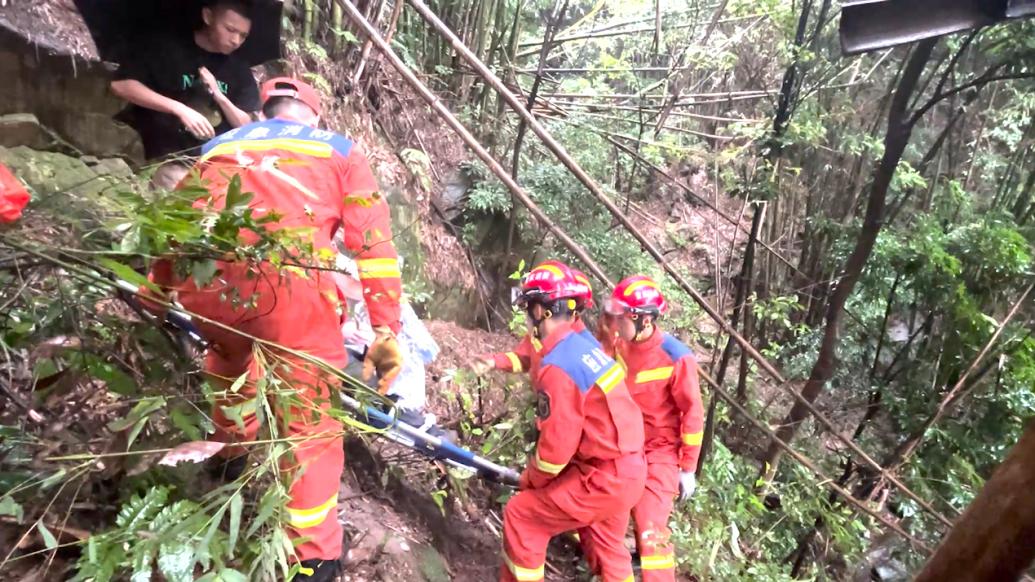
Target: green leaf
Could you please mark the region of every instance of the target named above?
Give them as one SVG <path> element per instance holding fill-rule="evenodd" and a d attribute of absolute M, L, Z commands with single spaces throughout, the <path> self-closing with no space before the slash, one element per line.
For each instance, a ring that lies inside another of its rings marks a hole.
<path fill-rule="evenodd" d="M 36 527 L 40 534 L 47 549 L 54 549 L 58 547 L 58 542 L 54 535 L 50 531 L 43 523 L 42 520 L 37 523 Z"/>
<path fill-rule="evenodd" d="M 176 541 L 161 546 L 157 563 L 160 572 L 168 582 L 191 582 L 193 578 L 193 573 L 195 561 L 193 547 L 189 544 Z"/>
<path fill-rule="evenodd" d="M 197 286 L 202 287 L 208 284 L 214 277 L 218 270 L 218 266 L 215 260 L 194 261 L 191 266 L 191 275 Z"/>
<path fill-rule="evenodd" d="M 202 431 L 198 426 L 197 421 L 197 416 L 183 410 L 176 408 L 171 411 L 170 415 L 170 419 L 174 426 L 192 440 L 204 440 L 204 435 Z"/>
<path fill-rule="evenodd" d="M 243 386 L 247 380 L 248 374 L 249 373 L 245 372 L 235 380 L 228 390 L 232 393 L 237 394 Z"/>
<path fill-rule="evenodd" d="M 90 355 L 86 357 L 86 371 L 93 377 L 104 382 L 108 390 L 114 393 L 124 396 L 131 396 L 136 392 L 137 384 L 130 376 L 117 367 L 94 356 Z"/>
<path fill-rule="evenodd" d="M 277 487 L 270 487 L 264 494 L 259 503 L 259 508 L 257 514 L 251 523 L 246 533 L 246 537 L 251 537 L 271 518 L 280 504 L 278 501 L 281 496 Z"/>
<path fill-rule="evenodd" d="M 243 497 L 240 492 L 236 492 L 230 499 L 230 513 L 229 536 L 227 553 L 232 559 L 234 556 L 234 551 L 240 530 L 241 517 L 243 506 Z"/>
<path fill-rule="evenodd" d="M 107 425 L 108 429 L 114 432 L 118 432 L 123 431 L 138 424 L 140 420 L 145 420 L 153 413 L 159 410 L 165 406 L 165 399 L 162 397 L 149 397 L 143 399 L 134 406 L 125 418 L 113 421 Z"/>
<path fill-rule="evenodd" d="M 216 534 L 219 530 L 222 520 L 228 505 L 222 504 L 213 516 L 205 535 L 198 546 L 201 548 L 209 548 Z"/>
<path fill-rule="evenodd" d="M 24 520 L 24 512 L 22 506 L 16 502 L 14 500 L 10 495 L 4 495 L 0 500 L 0 515 L 13 516 L 19 524 Z"/>
<path fill-rule="evenodd" d="M 211 572 L 196 580 L 196 582 L 248 582 L 248 578 L 242 573 L 233 569 L 225 568 L 215 572 Z"/>
<path fill-rule="evenodd" d="M 106 257 L 99 257 L 98 262 L 117 276 L 129 283 L 139 287 L 142 286 L 156 293 L 160 296 L 164 297 L 164 293 L 153 283 L 130 267 Z"/>
<path fill-rule="evenodd" d="M 119 245 L 119 249 L 122 253 L 131 254 L 148 251 L 150 249 L 143 249 L 141 243 L 142 239 L 141 234 L 141 229 L 140 225 L 134 225 L 127 231 Z"/>

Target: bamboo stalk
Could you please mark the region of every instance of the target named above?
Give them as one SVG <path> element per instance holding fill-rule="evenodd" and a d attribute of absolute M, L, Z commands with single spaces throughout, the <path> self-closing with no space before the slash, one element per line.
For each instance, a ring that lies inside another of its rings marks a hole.
<path fill-rule="evenodd" d="M 334 0 L 342 6 L 348 16 L 374 44 L 418 94 L 488 167 L 493 174 L 504 183 L 511 192 L 547 230 L 551 232 L 566 247 L 601 281 L 612 287 L 614 283 L 584 249 L 561 229 L 539 208 L 525 191 L 467 129 L 409 68 L 385 41 L 349 0 Z"/>
<path fill-rule="evenodd" d="M 673 111 L 669 116 L 678 117 L 685 117 L 715 121 L 725 122 L 750 123 L 761 123 L 768 121 L 764 119 L 726 117 L 709 115 L 687 112 Z M 561 102 L 550 102 L 557 107 L 569 107 L 590 108 L 597 107 L 591 104 L 559 101 Z M 600 105 L 600 108 L 611 110 L 638 112 L 642 109 L 628 106 L 614 105 Z M 642 110 L 651 113 L 659 113 L 661 109 L 653 108 L 643 108 Z"/>
<path fill-rule="evenodd" d="M 690 67 L 679 67 L 672 69 L 667 67 L 653 66 L 647 66 L 645 67 L 604 67 L 544 68 L 542 72 L 555 74 L 568 73 L 608 73 L 637 72 L 669 72 L 670 70 L 681 71 L 690 69 Z M 517 69 L 515 73 L 527 75 L 536 73 L 536 69 Z"/>

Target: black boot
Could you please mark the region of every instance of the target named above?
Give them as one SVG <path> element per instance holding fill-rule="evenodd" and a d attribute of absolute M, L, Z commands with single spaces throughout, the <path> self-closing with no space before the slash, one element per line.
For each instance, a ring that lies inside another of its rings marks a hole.
<path fill-rule="evenodd" d="M 312 559 L 300 562 L 301 570 L 291 580 L 291 582 L 333 582 L 339 573 L 341 563 L 337 560 L 330 560 Z"/>

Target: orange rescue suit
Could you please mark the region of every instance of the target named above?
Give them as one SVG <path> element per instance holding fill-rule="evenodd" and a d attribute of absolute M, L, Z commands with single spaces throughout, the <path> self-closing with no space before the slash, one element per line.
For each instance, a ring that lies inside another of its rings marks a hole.
<path fill-rule="evenodd" d="M 641 497 L 647 469 L 642 451 L 644 435 L 642 417 L 625 384 L 623 368 L 601 351 L 597 344 L 577 333 L 566 323 L 545 339 L 533 381 L 537 396 L 537 426 L 539 433 L 536 448 L 521 478 L 522 489 L 504 508 L 504 560 L 500 580 L 530 582 L 543 581 L 547 545 L 551 537 L 567 531 L 577 530 L 591 569 L 607 582 L 632 581 L 631 558 L 623 543 L 631 508 Z"/>
<path fill-rule="evenodd" d="M 675 558 L 669 536 L 668 522 L 679 487 L 679 471 L 695 472 L 703 434 L 703 410 L 698 377 L 698 366 L 691 350 L 674 337 L 657 329 L 650 338 L 640 342 L 617 341 L 617 349 L 626 367 L 630 392 L 643 415 L 645 430 L 645 452 L 648 465 L 647 483 L 643 496 L 632 510 L 640 555 L 643 582 L 675 581 Z"/>
<path fill-rule="evenodd" d="M 264 227 L 271 231 L 291 229 L 313 247 L 312 257 L 284 257 L 284 262 L 334 260 L 332 238 L 342 229 L 346 247 L 356 256 L 364 297 L 373 324 L 399 330 L 400 275 L 390 227 L 390 213 L 365 157 L 348 138 L 280 118 L 247 125 L 223 134 L 205 145 L 195 172 L 209 195 L 198 200 L 195 207 L 217 211 L 225 208 L 232 178 L 240 178 L 240 192 L 253 195 L 246 203 L 258 217 L 274 213 L 280 218 Z M 225 388 L 246 372 L 249 380 L 237 393 L 226 392 L 213 411 L 218 437 L 226 441 L 253 441 L 259 429 L 257 383 L 261 378 L 268 390 L 284 390 L 270 381 L 276 380 L 293 389 L 292 395 L 274 403 L 278 436 L 298 437 L 280 467 L 290 478 L 290 500 L 285 509 L 298 560 L 340 558 L 343 536 L 337 513 L 337 495 L 344 462 L 341 423 L 326 412 L 340 384 L 335 375 L 287 351 L 255 345 L 251 339 L 218 326 L 199 322 L 199 328 L 210 344 L 205 367 L 213 384 Z M 210 284 L 199 288 L 192 279 L 179 280 L 168 261 L 157 261 L 151 272 L 152 281 L 176 293 L 187 310 L 255 337 L 322 359 L 330 367 L 343 368 L 348 360 L 340 332 L 336 286 L 329 272 L 297 266 L 276 267 L 268 263 L 217 262 L 220 271 Z M 258 240 L 255 232 L 241 231 L 246 242 Z M 240 448 L 227 448 L 227 454 L 240 454 Z"/>

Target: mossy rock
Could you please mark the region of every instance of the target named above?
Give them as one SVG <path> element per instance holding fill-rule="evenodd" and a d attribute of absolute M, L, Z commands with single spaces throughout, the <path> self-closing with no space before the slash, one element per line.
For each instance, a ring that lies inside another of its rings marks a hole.
<path fill-rule="evenodd" d="M 34 150 L 25 146 L 11 148 L 0 147 L 0 162 L 6 165 L 17 176 L 26 182 L 40 200 L 45 202 L 52 197 L 67 195 L 79 197 L 90 197 L 102 194 L 115 187 L 124 186 L 127 182 L 135 179 L 128 165 L 120 160 L 102 160 L 72 157 L 64 154 Z"/>

